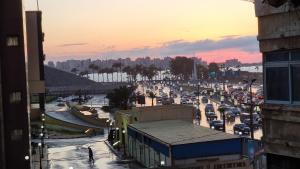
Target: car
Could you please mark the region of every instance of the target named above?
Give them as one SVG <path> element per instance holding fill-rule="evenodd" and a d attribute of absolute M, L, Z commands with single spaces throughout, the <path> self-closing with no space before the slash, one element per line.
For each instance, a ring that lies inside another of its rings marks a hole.
<path fill-rule="evenodd" d="M 224 104 L 221 104 L 218 108 L 219 109 L 217 110 L 224 109 L 224 112 L 228 110 L 229 108 L 230 107 Z"/>
<path fill-rule="evenodd" d="M 230 111 L 225 111 L 225 119 L 230 122 L 234 122 L 235 120 L 236 115 L 234 113 Z"/>
<path fill-rule="evenodd" d="M 239 123 L 241 124 L 235 124 L 233 128 L 234 132 L 234 134 L 243 135 L 250 135 L 250 127 L 247 125 L 243 123 Z"/>
<path fill-rule="evenodd" d="M 210 128 L 215 130 L 222 131 L 223 131 L 223 121 L 219 120 L 214 120 L 209 123 L 210 124 Z"/>
<path fill-rule="evenodd" d="M 253 120 L 253 129 L 258 130 L 261 126 L 261 119 L 260 118 L 256 120 Z M 251 127 L 251 123 L 250 125 L 251 121 L 250 123 L 250 117 L 249 119 L 245 119 L 244 122 L 244 123 L 250 127 Z"/>
<path fill-rule="evenodd" d="M 217 120 L 217 116 L 215 112 L 205 112 L 206 117 L 208 121 L 215 120 Z"/>
<path fill-rule="evenodd" d="M 240 120 L 243 124 L 245 120 L 246 119 L 250 119 L 250 113 L 241 113 L 240 116 Z M 259 114 L 255 113 L 253 113 L 253 119 L 254 121 L 258 121 L 260 117 L 259 118 Z"/>
<path fill-rule="evenodd" d="M 205 112 L 214 112 L 214 108 L 212 104 L 207 104 L 205 107 Z"/>
<path fill-rule="evenodd" d="M 241 111 L 240 108 L 236 107 L 230 107 L 229 109 L 232 113 L 236 114 L 234 115 L 236 116 L 240 115 Z"/>
<path fill-rule="evenodd" d="M 204 103 L 208 103 L 208 98 L 204 96 L 203 98 L 202 96 L 201 102 Z"/>

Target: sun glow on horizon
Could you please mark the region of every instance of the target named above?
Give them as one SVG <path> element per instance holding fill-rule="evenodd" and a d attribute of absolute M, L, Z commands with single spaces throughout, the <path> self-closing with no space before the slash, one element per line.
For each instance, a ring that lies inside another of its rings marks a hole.
<path fill-rule="evenodd" d="M 113 51 L 113 52 L 149 47 L 154 48 L 158 48 L 167 42 L 178 40 L 182 40 L 191 42 L 208 39 L 217 41 L 233 35 L 244 36 L 255 36 L 257 33 L 257 20 L 254 13 L 254 7 L 252 3 L 236 0 L 135 0 L 88 0 L 53 0 L 49 1 L 40 1 L 40 8 L 43 12 L 43 30 L 45 33 L 45 39 L 44 48 L 48 60 L 69 56 L 70 60 L 74 56 L 82 57 L 95 56 Z M 33 0 L 24 1 L 25 10 L 32 10 L 36 8 Z"/>

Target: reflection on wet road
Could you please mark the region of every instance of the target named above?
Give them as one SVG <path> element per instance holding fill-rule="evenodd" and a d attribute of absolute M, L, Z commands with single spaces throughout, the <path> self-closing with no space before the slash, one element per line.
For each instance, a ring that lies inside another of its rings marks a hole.
<path fill-rule="evenodd" d="M 102 137 L 87 138 L 71 139 L 64 139 L 48 140 L 47 143 L 50 148 L 47 150 L 49 151 L 50 169 L 109 169 L 124 169 L 129 168 L 128 164 L 119 164 L 116 156 L 112 153 L 104 142 L 104 136 Z M 95 163 L 93 164 L 88 161 L 89 157 L 88 156 L 88 149 L 89 145 L 92 148 L 94 156 Z"/>

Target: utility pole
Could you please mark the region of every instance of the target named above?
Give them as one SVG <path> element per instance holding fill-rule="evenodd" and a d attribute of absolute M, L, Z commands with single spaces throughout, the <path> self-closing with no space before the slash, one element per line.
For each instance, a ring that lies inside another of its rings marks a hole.
<path fill-rule="evenodd" d="M 253 83 L 257 80 L 256 79 L 252 79 L 250 82 L 247 80 L 245 80 L 243 81 L 249 85 L 250 99 L 250 111 L 249 109 L 250 115 L 250 125 L 251 139 L 254 139 L 254 134 L 253 119 L 253 102 L 252 91 L 252 87 Z"/>

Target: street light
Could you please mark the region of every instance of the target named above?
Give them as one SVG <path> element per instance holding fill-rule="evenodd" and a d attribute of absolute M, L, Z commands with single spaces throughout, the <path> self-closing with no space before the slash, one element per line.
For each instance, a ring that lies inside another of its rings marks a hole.
<path fill-rule="evenodd" d="M 124 128 L 122 131 L 122 140 L 124 153 L 124 157 L 126 157 L 126 147 L 125 138 L 125 134 L 126 132 Z"/>
<path fill-rule="evenodd" d="M 38 143 L 39 155 L 40 165 L 40 169 L 42 169 L 42 153 L 44 152 L 41 152 L 42 147 L 42 143 Z"/>
<path fill-rule="evenodd" d="M 251 81 L 246 80 L 242 80 L 247 84 L 249 84 L 250 94 L 250 125 L 251 135 L 251 139 L 254 139 L 254 134 L 253 119 L 253 104 L 252 91 L 252 87 L 253 83 L 257 80 L 256 79 L 252 79 Z"/>
<path fill-rule="evenodd" d="M 198 89 L 197 94 L 198 98 L 197 103 L 199 114 L 199 120 L 198 118 L 199 122 L 199 126 L 200 124 L 201 117 L 200 104 L 200 81 L 198 84 Z"/>

